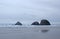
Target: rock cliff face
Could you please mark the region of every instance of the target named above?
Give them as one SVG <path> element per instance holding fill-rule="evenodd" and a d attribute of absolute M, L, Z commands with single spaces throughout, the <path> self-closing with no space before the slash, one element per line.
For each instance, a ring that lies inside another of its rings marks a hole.
<path fill-rule="evenodd" d="M 32 25 L 39 25 L 39 22 L 36 21 L 31 24 Z"/>
<path fill-rule="evenodd" d="M 40 25 L 51 25 L 49 21 L 45 19 L 43 19 L 42 21 L 41 19 Z"/>
<path fill-rule="evenodd" d="M 18 21 L 15 25 L 21 25 L 23 24 Z"/>

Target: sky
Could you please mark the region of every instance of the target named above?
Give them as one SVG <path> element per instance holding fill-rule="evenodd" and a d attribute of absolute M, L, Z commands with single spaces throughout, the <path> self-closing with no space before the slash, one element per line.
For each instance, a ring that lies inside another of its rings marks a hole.
<path fill-rule="evenodd" d="M 36 20 L 47 19 L 51 21 L 58 21 L 56 22 L 60 21 L 60 0 L 0 0 L 0 19 L 12 19 L 25 20 Z"/>

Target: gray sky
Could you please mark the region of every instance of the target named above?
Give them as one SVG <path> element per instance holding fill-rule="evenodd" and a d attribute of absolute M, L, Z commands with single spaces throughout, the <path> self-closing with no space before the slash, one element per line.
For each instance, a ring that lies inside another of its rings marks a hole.
<path fill-rule="evenodd" d="M 0 0 L 0 19 L 19 19 L 30 20 L 34 19 L 38 20 L 43 19 L 48 19 L 54 21 L 60 21 L 60 0 Z"/>

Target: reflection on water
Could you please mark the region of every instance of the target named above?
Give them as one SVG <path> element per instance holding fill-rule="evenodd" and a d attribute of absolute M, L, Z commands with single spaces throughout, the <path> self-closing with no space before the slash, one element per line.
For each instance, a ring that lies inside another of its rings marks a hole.
<path fill-rule="evenodd" d="M 0 39 L 60 39 L 60 26 L 32 26 L 24 25 L 20 26 L 10 25 L 0 25 Z M 2 26 L 3 26 L 3 27 L 2 28 Z"/>
<path fill-rule="evenodd" d="M 41 30 L 41 32 L 45 33 L 49 31 L 50 30 Z"/>

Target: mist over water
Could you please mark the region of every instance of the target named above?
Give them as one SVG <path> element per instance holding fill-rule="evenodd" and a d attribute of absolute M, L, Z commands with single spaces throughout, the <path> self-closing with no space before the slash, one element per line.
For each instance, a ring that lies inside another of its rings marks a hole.
<path fill-rule="evenodd" d="M 60 10 L 59 12 L 60 8 L 60 1 L 59 3 L 60 0 L 0 0 L 0 19 L 3 19 L 1 20 L 5 19 L 9 20 L 8 19 L 12 20 L 16 20 L 16 19 L 21 21 L 22 19 L 24 21 L 29 20 L 27 21 L 32 20 L 30 21 L 34 20 L 35 22 L 35 20 L 40 21 L 42 19 L 48 19 L 50 21 L 56 22 L 60 22 L 60 16 L 59 18 L 60 14 Z"/>
<path fill-rule="evenodd" d="M 0 39 L 60 39 L 60 0 L 0 0 Z M 46 19 L 52 24 L 50 25 L 42 25 L 36 26 L 38 25 L 31 25 L 34 21 L 38 21 L 40 23 L 42 19 Z M 16 25 L 14 24 L 18 21 L 20 22 L 24 25 Z"/>

